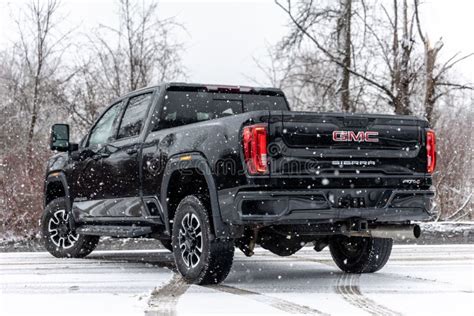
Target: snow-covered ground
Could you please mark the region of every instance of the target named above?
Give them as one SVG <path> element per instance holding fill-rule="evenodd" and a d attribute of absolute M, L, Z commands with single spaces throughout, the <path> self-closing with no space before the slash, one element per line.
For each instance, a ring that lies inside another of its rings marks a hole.
<path fill-rule="evenodd" d="M 85 259 L 57 259 L 44 252 L 30 253 L 0 253 L 0 315 L 109 315 L 216 314 L 320 314 L 343 315 L 472 315 L 474 298 L 474 245 L 454 245 L 422 246 L 404 245 L 394 247 L 391 259 L 384 269 L 374 274 L 355 275 L 343 274 L 334 265 L 327 250 L 317 253 L 307 247 L 292 257 L 280 258 L 258 248 L 254 257 L 247 258 L 237 251 L 232 272 L 222 285 L 204 287 L 186 284 L 174 274 L 171 254 L 164 250 L 152 251 L 97 251 Z"/>

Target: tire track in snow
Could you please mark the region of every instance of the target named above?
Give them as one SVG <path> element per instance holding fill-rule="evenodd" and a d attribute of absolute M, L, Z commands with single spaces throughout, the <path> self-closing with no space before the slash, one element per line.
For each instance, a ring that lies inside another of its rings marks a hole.
<path fill-rule="evenodd" d="M 367 312 L 372 315 L 400 315 L 402 314 L 377 303 L 369 298 L 363 295 L 360 289 L 359 284 L 360 274 L 355 274 L 343 273 L 336 281 L 336 292 L 342 296 L 349 303 Z M 334 267 L 337 267 L 332 260 L 325 260 L 309 258 L 302 256 L 297 256 L 293 255 L 292 257 L 296 257 L 301 260 L 315 262 Z"/>
<path fill-rule="evenodd" d="M 176 315 L 177 313 L 176 307 L 181 296 L 186 293 L 191 284 L 187 284 L 182 278 L 182 277 L 175 273 L 170 281 L 165 285 L 158 289 L 155 289 L 152 293 L 148 303 L 148 308 L 145 312 L 145 316 L 168 315 Z M 301 305 L 296 304 L 285 300 L 273 297 L 260 293 L 234 287 L 225 285 L 210 285 L 205 287 L 226 293 L 251 299 L 290 314 L 323 315 L 330 315 L 316 309 Z"/>
<path fill-rule="evenodd" d="M 175 272 L 170 282 L 166 284 L 162 287 L 153 291 L 148 304 L 148 308 L 145 312 L 145 316 L 164 315 L 176 315 L 176 307 L 179 299 L 187 290 L 191 285 L 186 283 L 177 272 L 171 262 L 162 263 L 162 260 L 144 260 L 141 257 L 141 262 L 145 261 L 156 265 L 168 267 Z M 383 306 L 364 296 L 361 292 L 358 285 L 360 275 L 342 274 L 337 281 L 336 292 L 342 295 L 344 299 L 353 305 L 373 315 L 400 315 L 400 313 L 391 310 Z M 328 315 L 318 310 L 302 305 L 297 304 L 260 293 L 224 285 L 214 285 L 206 287 L 234 295 L 243 296 L 288 313 L 299 314 Z M 293 259 L 315 262 L 331 266 L 334 266 L 330 260 L 311 259 L 303 256 L 292 256 Z M 121 258 L 127 261 L 137 261 L 125 256 Z"/>
<path fill-rule="evenodd" d="M 369 298 L 363 295 L 360 289 L 359 284 L 360 274 L 353 274 L 343 273 L 336 282 L 336 292 L 342 296 L 346 301 L 354 306 L 363 310 L 372 315 L 401 315 L 401 313 L 397 312 L 377 303 Z"/>
<path fill-rule="evenodd" d="M 415 281 L 427 283 L 431 283 L 435 285 L 441 285 L 440 284 L 455 286 L 454 284 L 448 282 L 425 278 L 401 274 L 383 272 L 381 273 L 370 273 L 371 277 L 384 278 L 389 278 L 399 280 L 402 278 L 409 281 Z M 332 259 L 319 259 L 309 258 L 305 256 L 301 255 L 293 255 L 290 257 L 280 257 L 283 259 L 299 259 L 303 261 L 319 263 L 325 265 L 333 267 L 339 269 Z M 392 264 L 398 260 L 400 260 L 396 258 L 390 258 L 391 264 Z M 472 293 L 472 290 L 461 290 L 461 292 Z M 460 259 L 452 259 L 453 262 Z M 429 293 L 432 291 L 426 291 Z M 439 261 L 441 260 L 435 259 Z"/>
<path fill-rule="evenodd" d="M 273 297 L 260 293 L 221 284 L 222 285 L 216 285 L 208 286 L 208 288 L 231 294 L 248 298 L 272 307 L 287 313 L 294 314 L 324 315 L 330 315 L 316 309 L 308 307 L 303 305 L 299 305 L 286 300 Z"/>
<path fill-rule="evenodd" d="M 187 284 L 182 278 L 176 270 L 173 264 L 159 260 L 151 260 L 148 258 L 138 260 L 133 256 L 121 256 L 121 259 L 127 262 L 144 262 L 168 268 L 174 272 L 173 276 L 170 281 L 163 286 L 153 291 L 148 302 L 148 307 L 145 312 L 145 316 L 165 315 L 176 315 L 177 311 L 176 307 L 180 298 L 188 289 L 193 284 Z M 222 285 L 210 285 L 205 287 L 227 293 L 252 299 L 256 301 L 288 313 L 295 314 L 329 315 L 318 310 L 303 305 L 299 305 L 285 300 L 265 295 L 260 293 L 242 289 L 220 284 Z"/>
<path fill-rule="evenodd" d="M 170 315 L 177 315 L 176 307 L 179 299 L 188 289 L 192 285 L 186 283 L 182 277 L 178 274 L 174 272 L 172 279 L 166 284 L 160 288 L 156 289 L 152 292 L 151 296 L 148 302 L 148 308 L 145 312 L 145 316 Z"/>

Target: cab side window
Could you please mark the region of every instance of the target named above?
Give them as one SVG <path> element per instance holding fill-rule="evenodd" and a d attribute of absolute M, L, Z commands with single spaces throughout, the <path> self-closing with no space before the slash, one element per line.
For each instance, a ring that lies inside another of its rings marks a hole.
<path fill-rule="evenodd" d="M 129 101 L 126 109 L 121 121 L 118 133 L 118 139 L 122 138 L 131 137 L 139 135 L 143 127 L 145 121 L 145 117 L 152 98 L 152 92 L 132 97 Z"/>
<path fill-rule="evenodd" d="M 114 140 L 115 136 L 116 126 L 121 108 L 122 101 L 115 104 L 106 111 L 101 118 L 96 124 L 91 132 L 89 139 L 88 146 L 100 145 L 108 143 Z"/>

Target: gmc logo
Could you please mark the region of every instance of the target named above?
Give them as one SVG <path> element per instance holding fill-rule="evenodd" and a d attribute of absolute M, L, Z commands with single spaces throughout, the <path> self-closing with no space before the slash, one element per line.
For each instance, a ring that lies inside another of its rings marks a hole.
<path fill-rule="evenodd" d="M 351 131 L 335 131 L 332 133 L 332 137 L 333 141 L 340 142 L 377 142 L 379 141 L 378 137 L 377 137 L 379 133 L 375 131 L 365 131 L 367 132 L 361 131 L 357 132 Z"/>

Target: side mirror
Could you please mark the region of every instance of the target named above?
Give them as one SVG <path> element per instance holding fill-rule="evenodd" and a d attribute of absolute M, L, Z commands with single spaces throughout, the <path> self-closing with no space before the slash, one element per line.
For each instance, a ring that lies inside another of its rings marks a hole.
<path fill-rule="evenodd" d="M 51 150 L 55 150 L 63 152 L 69 151 L 70 147 L 69 138 L 69 125 L 65 124 L 54 124 L 52 127 L 51 131 L 50 148 Z"/>

